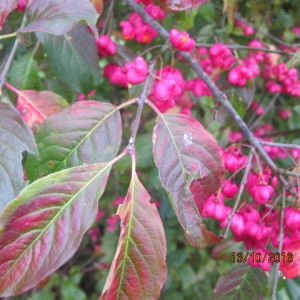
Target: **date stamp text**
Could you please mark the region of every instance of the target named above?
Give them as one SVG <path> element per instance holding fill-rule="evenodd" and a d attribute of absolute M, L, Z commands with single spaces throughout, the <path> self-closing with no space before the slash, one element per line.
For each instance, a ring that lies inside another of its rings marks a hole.
<path fill-rule="evenodd" d="M 263 263 L 267 262 L 270 263 L 281 263 L 279 262 L 286 263 L 292 263 L 293 261 L 293 253 L 291 252 L 281 252 L 283 253 L 275 252 L 267 252 L 263 253 L 259 252 L 248 252 L 244 253 L 240 252 L 232 252 L 232 259 L 233 263 L 244 263 L 250 260 L 250 262 L 255 263 Z"/>

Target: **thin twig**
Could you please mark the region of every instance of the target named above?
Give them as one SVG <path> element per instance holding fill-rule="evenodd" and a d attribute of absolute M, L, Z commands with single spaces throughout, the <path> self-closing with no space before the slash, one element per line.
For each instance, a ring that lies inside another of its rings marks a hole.
<path fill-rule="evenodd" d="M 285 42 L 282 40 L 269 33 L 268 33 L 261 29 L 256 27 L 243 18 L 237 13 L 236 12 L 235 17 L 236 19 L 243 22 L 246 25 L 248 25 L 254 28 L 255 31 L 267 37 L 275 42 L 288 48 L 294 46 L 298 47 L 300 45 L 298 44 L 292 44 L 294 45 Z"/>
<path fill-rule="evenodd" d="M 3 69 L 0 76 L 0 97 L 2 93 L 2 89 L 4 84 L 11 65 L 17 49 L 19 44 L 19 40 L 20 39 L 16 38 L 12 49 L 7 60 Z"/>
<path fill-rule="evenodd" d="M 296 53 L 294 52 L 288 52 L 276 49 L 263 48 L 246 46 L 245 45 L 229 44 L 225 44 L 227 48 L 237 50 L 257 51 L 258 51 L 270 53 L 273 53 L 285 55 L 293 55 Z M 209 48 L 213 46 L 215 44 L 202 44 L 200 43 L 196 45 L 199 47 L 208 48 Z"/>
<path fill-rule="evenodd" d="M 1 95 L 3 86 L 6 80 L 6 78 L 13 60 L 16 52 L 19 45 L 19 39 L 17 35 L 13 46 L 11 51 L 6 62 L 2 71 L 0 75 L 0 97 Z M 20 28 L 21 28 L 25 25 L 26 21 L 26 16 L 24 13 L 24 16 L 22 20 Z"/>
<path fill-rule="evenodd" d="M 228 222 L 223 234 L 222 235 L 223 238 L 227 238 L 228 236 L 229 229 L 233 219 L 233 215 L 234 215 L 237 209 L 240 202 L 243 191 L 247 181 L 248 174 L 249 174 L 253 156 L 254 154 L 254 148 L 252 148 L 249 154 L 247 163 L 243 176 L 242 180 L 240 184 L 239 191 L 237 197 L 237 198 L 231 212 L 228 217 Z"/>
<path fill-rule="evenodd" d="M 280 218 L 280 227 L 279 240 L 279 244 L 278 251 L 281 259 L 282 253 L 283 244 L 284 230 L 284 218 L 285 200 L 285 191 L 283 188 L 282 195 L 282 206 Z M 277 289 L 279 276 L 280 272 L 280 261 L 277 263 L 276 264 L 274 278 L 272 294 L 271 298 L 272 300 L 276 300 Z"/>
<path fill-rule="evenodd" d="M 276 93 L 273 97 L 270 102 L 266 108 L 264 112 L 265 113 L 261 115 L 251 124 L 249 124 L 249 128 L 252 130 L 256 128 L 260 122 L 268 113 L 274 105 L 278 99 L 280 94 L 278 93 Z"/>
<path fill-rule="evenodd" d="M 134 103 L 138 102 L 139 101 L 135 98 L 133 99 L 131 99 L 127 101 L 122 103 L 115 108 L 119 110 L 120 110 L 127 106 L 128 106 Z"/>
<path fill-rule="evenodd" d="M 140 123 L 142 113 L 144 105 L 147 99 L 147 98 L 151 91 L 154 79 L 150 74 L 154 71 L 155 61 L 151 61 L 148 70 L 148 76 L 145 82 L 142 93 L 141 93 L 140 97 L 137 98 L 138 104 L 138 108 L 135 119 L 134 118 L 131 134 L 127 148 L 127 152 L 128 154 L 132 154 L 137 133 Z"/>
<path fill-rule="evenodd" d="M 260 141 L 261 144 L 270 146 L 275 147 L 289 148 L 293 149 L 300 148 L 300 145 L 298 144 L 289 144 L 274 142 L 264 141 Z"/>
<path fill-rule="evenodd" d="M 263 133 L 265 134 L 260 137 L 272 137 L 281 136 L 285 136 L 293 134 L 300 134 L 300 129 L 292 129 L 290 130 L 281 131 L 273 132 L 269 132 Z"/>
<path fill-rule="evenodd" d="M 260 143 L 260 141 L 254 136 L 252 132 L 233 107 L 227 98 L 227 97 L 216 85 L 210 77 L 202 68 L 196 60 L 190 54 L 186 52 L 178 51 L 180 54 L 188 64 L 195 72 L 206 84 L 212 92 L 217 103 L 221 104 L 225 109 L 229 115 L 239 128 L 242 133 L 246 139 L 248 139 L 252 146 L 254 146 L 256 150 L 260 155 L 265 162 L 270 168 L 274 174 L 277 174 L 280 181 L 283 185 L 286 190 L 291 190 L 291 186 L 289 182 L 282 176 L 282 170 L 278 168 L 271 158 L 268 155 Z M 162 37 L 166 40 L 169 40 L 169 32 L 157 22 L 137 3 L 133 0 L 125 0 L 125 2 L 143 18 L 145 22 L 152 26 L 159 34 Z"/>
<path fill-rule="evenodd" d="M 108 12 L 106 14 L 103 26 L 101 31 L 101 35 L 105 34 L 105 31 L 107 31 L 106 25 L 107 27 L 108 22 L 113 23 L 111 22 L 113 13 L 113 9 L 115 2 L 115 0 L 111 0 L 109 5 Z M 109 24 L 109 28 L 111 27 Z M 108 32 L 110 31 L 109 29 Z"/>

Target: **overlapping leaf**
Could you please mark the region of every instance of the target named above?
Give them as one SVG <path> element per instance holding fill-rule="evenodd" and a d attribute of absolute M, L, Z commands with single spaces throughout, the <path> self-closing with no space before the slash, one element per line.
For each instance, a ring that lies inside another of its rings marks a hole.
<path fill-rule="evenodd" d="M 0 296 L 5 297 L 18 294 L 34 286 L 73 256 L 80 244 L 83 235 L 93 222 L 98 210 L 98 201 L 104 190 L 112 163 L 108 163 L 80 166 L 54 173 L 36 181 L 22 190 L 19 196 L 6 207 L 0 217 Z"/>
<path fill-rule="evenodd" d="M 30 20 L 30 24 L 19 30 L 24 33 L 33 32 L 45 32 L 50 34 L 59 35 L 65 34 L 73 28 L 78 22 L 82 21 L 91 26 L 95 25 L 99 16 L 90 1 L 86 0 L 66 0 L 62 1 L 52 0 L 46 0 L 42 1 L 38 0 L 31 0 L 26 11 Z"/>
<path fill-rule="evenodd" d="M 18 109 L 24 121 L 33 129 L 35 129 L 42 124 L 45 119 L 50 116 L 57 113 L 65 108 L 69 105 L 67 101 L 62 97 L 50 91 L 44 91 L 24 90 L 19 92 L 18 97 L 17 109 Z"/>
<path fill-rule="evenodd" d="M 6 20 L 7 15 L 11 12 L 17 7 L 18 1 L 19 0 L 0 0 L 0 31 L 1 31 Z"/>
<path fill-rule="evenodd" d="M 161 289 L 166 279 L 167 272 L 166 267 L 166 242 L 162 223 L 157 210 L 154 204 L 150 204 L 150 196 L 141 183 L 134 172 L 126 199 L 123 204 L 119 206 L 117 213 L 121 218 L 121 234 L 118 245 L 116 254 L 113 261 L 107 281 L 100 299 L 104 300 L 113 299 L 159 299 Z"/>
<path fill-rule="evenodd" d="M 213 244 L 220 240 L 220 238 L 208 231 L 198 210 L 197 203 L 202 203 L 206 198 L 217 190 L 220 186 L 220 182 L 224 172 L 224 168 L 219 148 L 215 140 L 202 126 L 202 125 L 190 116 L 182 115 L 161 114 L 157 118 L 157 124 L 154 130 L 153 137 L 153 150 L 155 163 L 158 168 L 161 181 L 164 187 L 168 193 L 178 219 L 185 231 L 186 237 L 190 244 L 197 247 L 205 247 Z"/>
<path fill-rule="evenodd" d="M 82 92 L 86 94 L 96 87 L 99 79 L 98 55 L 94 36 L 90 33 L 88 27 L 82 24 L 78 24 L 69 32 L 61 36 L 55 36 L 45 33 L 38 34 L 38 38 L 42 43 L 46 51 L 50 69 L 54 77 L 74 91 L 80 93 Z"/>
<path fill-rule="evenodd" d="M 36 133 L 36 139 L 40 155 L 39 160 L 29 157 L 26 167 L 28 178 L 32 180 L 50 173 L 66 168 L 83 164 L 88 164 L 108 161 L 115 157 L 118 151 L 120 145 L 122 133 L 121 120 L 120 114 L 116 107 L 110 104 L 91 100 L 91 101 L 76 102 L 69 107 L 45 120 Z"/>
<path fill-rule="evenodd" d="M 266 299 L 268 292 L 268 278 L 265 272 L 259 268 L 255 268 L 251 267 L 248 263 L 243 263 L 234 265 L 230 270 L 222 275 L 219 279 L 216 286 L 212 300 L 237 300 L 235 299 L 251 300 L 255 299 L 260 300 Z"/>
<path fill-rule="evenodd" d="M 29 127 L 21 118 L 17 110 L 9 104 L 5 103 L 0 103 L 0 210 L 2 210 L 4 206 L 16 197 L 16 196 L 26 184 L 23 180 L 22 153 L 25 151 L 32 154 L 36 154 L 36 147 L 34 137 Z"/>

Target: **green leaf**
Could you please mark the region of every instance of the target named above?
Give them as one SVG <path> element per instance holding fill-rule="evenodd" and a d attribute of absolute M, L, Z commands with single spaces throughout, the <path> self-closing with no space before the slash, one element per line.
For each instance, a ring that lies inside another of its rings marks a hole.
<path fill-rule="evenodd" d="M 94 221 L 98 210 L 98 201 L 104 191 L 111 167 L 115 160 L 105 163 L 86 165 L 63 170 L 40 179 L 25 188 L 14 201 L 7 206 L 0 217 L 0 297 L 6 297 L 21 293 L 31 288 L 53 272 L 74 255 L 81 242 L 83 234 L 87 231 Z"/>
<path fill-rule="evenodd" d="M 228 28 L 228 32 L 230 32 L 232 31 L 235 19 L 235 13 L 237 5 L 237 0 L 224 0 L 223 8 L 223 12 L 226 13 L 228 22 L 227 26 Z"/>
<path fill-rule="evenodd" d="M 37 63 L 34 57 L 34 52 L 29 52 L 22 56 L 16 61 L 15 60 L 8 75 L 8 77 L 10 84 L 19 89 L 22 90 L 28 89 L 39 90 L 41 86 L 41 80 L 38 73 L 39 72 Z"/>
<path fill-rule="evenodd" d="M 287 68 L 289 68 L 289 69 L 296 66 L 300 64 L 300 50 L 297 50 L 295 54 L 293 56 L 286 64 Z"/>
<path fill-rule="evenodd" d="M 231 269 L 222 275 L 217 282 L 212 300 L 234 300 L 238 299 L 249 300 L 264 300 L 268 293 L 268 278 L 265 272 L 258 268 L 253 268 L 247 263 L 238 264 L 240 263 L 234 265 Z"/>
<path fill-rule="evenodd" d="M 50 69 L 53 75 L 54 76 L 68 87 L 74 91 L 80 93 L 82 92 L 87 94 L 89 92 L 97 85 L 99 78 L 98 57 L 94 35 L 91 34 L 86 26 L 82 24 L 78 24 L 69 32 L 61 36 L 54 36 L 50 34 L 42 33 L 38 34 L 38 37 L 45 49 Z"/>
<path fill-rule="evenodd" d="M 300 128 L 299 120 L 300 116 L 300 105 L 296 105 L 292 107 L 291 111 L 292 115 L 288 120 L 289 129 L 296 129 Z"/>
<path fill-rule="evenodd" d="M 192 245 L 200 248 L 209 246 L 217 242 L 221 239 L 207 229 L 199 212 L 202 208 L 205 200 L 220 187 L 220 183 L 224 172 L 224 166 L 219 147 L 213 137 L 193 118 L 187 115 L 161 114 L 157 118 L 157 124 L 153 132 L 153 148 L 154 160 L 159 172 L 160 179 L 168 194 L 176 215 L 185 232 L 186 239 Z"/>
<path fill-rule="evenodd" d="M 193 28 L 194 24 L 195 17 L 196 17 L 198 13 L 198 9 L 193 9 L 191 10 L 190 10 L 178 13 L 177 17 L 178 19 L 178 26 L 176 26 L 177 29 L 181 31 L 186 31 L 192 28 Z"/>
<path fill-rule="evenodd" d="M 243 92 L 247 93 L 247 90 L 245 89 L 235 89 L 237 90 L 233 90 L 233 91 L 230 101 L 233 107 L 239 115 L 242 119 L 246 113 L 247 107 L 249 107 L 248 102 L 247 104 L 244 100 L 242 94 Z M 254 100 L 253 99 L 252 97 L 250 101 Z M 252 103 L 250 102 L 249 102 L 250 105 Z M 228 120 L 229 122 L 232 120 Z"/>
<path fill-rule="evenodd" d="M 215 10 L 214 5 L 210 2 L 208 2 L 199 7 L 198 12 L 199 15 L 206 19 L 210 20 L 214 20 L 215 18 Z"/>
<path fill-rule="evenodd" d="M 26 12 L 27 15 L 30 20 L 30 24 L 20 29 L 20 32 L 24 33 L 33 32 L 45 32 L 50 34 L 59 35 L 65 34 L 73 28 L 78 22 L 82 21 L 91 26 L 95 25 L 99 16 L 90 1 L 86 0 L 66 0 L 62 1 L 52 0 L 46 0 L 42 1 L 38 0 L 33 0 L 29 2 Z"/>
<path fill-rule="evenodd" d="M 278 10 L 276 14 L 276 18 L 278 22 L 280 25 L 286 27 L 284 28 L 289 28 L 293 26 L 294 24 L 294 20 L 290 13 L 288 13 L 283 9 L 282 8 Z"/>
<path fill-rule="evenodd" d="M 36 152 L 36 147 L 34 137 L 29 127 L 21 118 L 18 111 L 14 107 L 7 103 L 0 103 L 0 212 L 4 207 L 4 206 L 14 199 L 27 183 L 23 181 L 24 173 L 23 175 L 22 158 L 23 160 L 22 153 L 25 151 L 34 155 Z"/>
<path fill-rule="evenodd" d="M 197 277 L 196 274 L 191 265 L 186 263 L 178 270 L 178 275 L 181 279 L 182 277 L 182 288 L 185 289 L 189 288 L 192 285 L 197 281 Z"/>
<path fill-rule="evenodd" d="M 28 178 L 33 181 L 37 178 L 62 169 L 81 165 L 108 161 L 115 157 L 118 151 L 121 142 L 122 130 L 120 114 L 116 107 L 108 103 L 93 101 L 86 101 L 76 102 L 67 108 L 58 113 L 47 118 L 44 122 L 38 129 L 36 133 L 36 140 L 40 155 L 38 160 L 33 157 L 28 157 L 26 168 Z"/>
<path fill-rule="evenodd" d="M 136 151 L 137 159 L 136 165 L 138 169 L 145 168 L 153 166 L 152 141 L 151 143 L 152 135 L 153 134 L 148 133 L 144 133 L 146 134 L 138 135 L 135 141 L 135 147 Z M 131 160 L 129 159 L 124 159 L 118 163 L 115 167 L 118 170 L 122 171 L 131 169 Z"/>
<path fill-rule="evenodd" d="M 299 277 L 294 278 L 296 279 L 291 280 L 287 280 L 285 285 L 285 289 L 288 295 L 289 299 L 298 300 L 300 299 L 300 290 Z"/>
<path fill-rule="evenodd" d="M 161 289 L 166 279 L 167 272 L 166 267 L 166 242 L 162 223 L 159 214 L 155 205 L 150 203 L 150 196 L 141 183 L 134 170 L 126 199 L 119 207 L 117 213 L 121 218 L 121 233 L 116 254 L 113 261 L 107 281 L 100 299 L 159 299 Z"/>

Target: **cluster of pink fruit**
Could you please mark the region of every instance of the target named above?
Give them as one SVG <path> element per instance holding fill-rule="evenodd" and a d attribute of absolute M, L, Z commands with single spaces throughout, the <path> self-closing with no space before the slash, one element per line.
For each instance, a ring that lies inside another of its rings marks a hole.
<path fill-rule="evenodd" d="M 245 58 L 237 58 L 225 44 L 216 43 L 209 48 L 197 47 L 196 42 L 187 32 L 181 32 L 174 28 L 169 32 L 169 41 L 171 46 L 178 50 L 190 52 L 212 79 L 216 82 L 222 77 L 226 76 L 229 85 L 244 87 L 251 80 L 257 77 L 262 78 L 266 89 L 271 93 L 286 93 L 293 96 L 300 97 L 300 82 L 295 68 L 288 69 L 285 64 L 280 62 L 280 55 L 257 50 L 249 50 Z M 230 227 L 236 241 L 243 241 L 246 248 L 263 254 L 279 246 L 280 218 L 280 209 L 275 205 L 279 194 L 279 179 L 260 161 L 256 163 L 250 162 L 252 171 L 248 174 L 242 195 L 243 200 L 232 217 Z M 212 96 L 212 93 L 205 83 L 198 77 L 186 80 L 180 70 L 171 65 L 166 65 L 154 73 L 155 79 L 150 98 L 162 113 L 177 106 L 181 113 L 190 114 L 193 102 L 191 97 Z M 219 220 L 220 227 L 225 228 L 233 208 L 232 199 L 236 198 L 239 188 L 239 172 L 245 169 L 248 159 L 242 152 L 240 146 L 232 146 L 222 152 L 228 177 L 222 182 L 222 188 L 208 199 L 199 209 L 203 216 Z M 122 66 L 110 62 L 104 69 L 104 75 L 114 84 L 119 84 L 126 87 L 132 84 L 142 83 L 148 75 L 147 62 L 139 56 L 132 61 L 126 63 Z M 122 35 L 125 40 L 135 40 L 140 43 L 150 43 L 158 34 L 135 13 L 131 13 L 128 21 L 121 21 Z M 300 233 L 298 229 L 300 224 L 300 213 L 293 201 L 290 206 L 285 208 L 283 249 L 287 249 L 290 244 L 300 239 Z M 97 42 L 100 56 L 115 55 L 116 51 L 115 43 L 107 36 L 101 36 Z M 264 146 L 271 159 L 293 157 L 295 161 L 299 160 L 300 154 L 299 150 L 294 150 L 289 154 L 278 147 Z M 147 12 L 156 20 L 162 20 L 165 16 L 164 12 L 149 1 L 136 1 L 144 3 Z M 273 139 L 263 137 L 267 132 L 271 132 L 273 128 L 271 124 L 267 123 L 256 129 L 253 133 L 262 140 L 269 141 Z M 235 25 L 241 28 L 246 36 L 252 35 L 255 31 L 249 26 L 239 21 Z M 258 115 L 264 114 L 265 110 L 259 103 L 253 100 L 250 108 Z M 243 136 L 238 132 L 230 132 L 229 141 L 239 143 Z M 273 264 L 267 261 L 258 264 L 248 261 L 252 265 L 268 271 Z M 252 40 L 246 45 L 250 48 L 258 48 L 262 49 L 266 47 L 258 40 Z M 287 110 L 283 110 L 278 113 L 283 118 L 289 118 L 291 113 Z M 298 188 L 294 187 L 295 192 L 299 194 Z"/>
<path fill-rule="evenodd" d="M 277 54 L 254 50 L 249 51 L 245 58 L 239 59 L 234 56 L 232 50 L 222 43 L 216 43 L 208 49 L 201 47 L 196 47 L 196 41 L 185 32 L 181 32 L 174 28 L 170 30 L 169 39 L 171 45 L 178 50 L 191 52 L 205 71 L 209 74 L 212 79 L 217 82 L 221 76 L 225 74 L 229 84 L 241 87 L 246 86 L 249 81 L 254 79 L 259 76 L 264 79 L 266 89 L 271 93 L 277 92 L 291 94 L 289 95 L 300 97 L 300 82 L 295 68 L 287 69 L 285 65 L 279 62 L 280 56 Z M 163 113 L 176 106 L 181 113 L 190 114 L 193 103 L 188 92 L 190 90 L 195 97 L 212 95 L 211 91 L 201 79 L 197 78 L 185 80 L 180 70 L 172 66 L 168 65 L 155 72 L 156 78 L 150 98 Z M 112 84 L 119 84 L 125 87 L 136 84 L 142 83 L 146 78 L 148 74 L 147 62 L 141 57 L 137 57 L 132 62 L 128 62 L 123 65 L 115 63 L 108 63 L 104 69 L 104 76 L 108 78 Z M 157 36 L 157 32 L 136 13 L 132 13 L 127 21 L 119 22 L 122 29 L 122 35 L 125 40 L 135 40 L 140 43 L 149 43 Z M 115 43 L 108 35 L 101 35 L 97 42 L 98 52 L 101 57 L 112 56 L 116 54 L 117 48 Z M 157 6 L 148 1 L 136 1 L 145 3 L 145 9 L 155 20 L 161 20 L 165 17 L 165 13 Z M 248 43 L 247 47 L 258 48 L 266 48 L 259 40 L 253 40 Z M 247 31 L 249 35 L 253 34 L 249 27 L 243 23 L 239 21 L 235 24 Z M 256 112 L 264 113 L 263 107 L 255 107 Z M 256 105 L 254 101 L 252 108 Z"/>
<path fill-rule="evenodd" d="M 269 168 L 259 169 L 257 166 L 258 171 L 249 173 L 247 178 L 242 196 L 242 202 L 232 217 L 232 221 L 230 227 L 234 235 L 234 239 L 244 243 L 247 250 L 251 249 L 256 253 L 272 253 L 273 248 L 278 249 L 279 245 L 280 227 L 280 209 L 275 205 L 278 200 L 279 191 L 278 178 L 272 174 Z M 239 190 L 239 185 L 232 180 L 237 177 L 239 172 L 245 168 L 248 158 L 242 154 L 240 148 L 232 146 L 223 151 L 223 156 L 225 167 L 231 180 L 224 180 L 222 184 L 222 188 L 208 199 L 200 209 L 203 216 L 213 218 L 219 221 L 220 227 L 225 228 L 228 222 L 228 217 L 232 211 L 232 203 L 230 206 L 230 201 L 236 196 Z M 290 202 L 294 205 L 284 208 L 284 226 L 283 253 L 288 253 L 292 245 L 300 240 L 300 212 L 297 207 L 297 200 Z M 267 271 L 271 269 L 272 263 L 269 259 L 259 263 L 252 260 L 248 260 L 249 264 Z M 291 151 L 295 159 L 300 159 L 300 151 Z M 294 187 L 295 193 L 300 195 L 298 187 Z M 289 273 L 283 273 L 288 277 Z M 262 165 L 261 161 L 257 165 Z"/>

